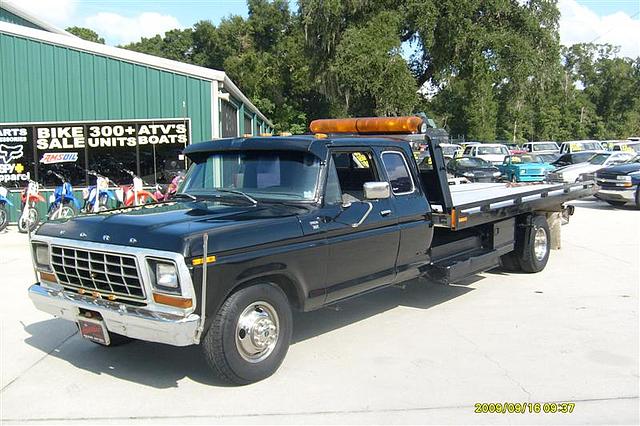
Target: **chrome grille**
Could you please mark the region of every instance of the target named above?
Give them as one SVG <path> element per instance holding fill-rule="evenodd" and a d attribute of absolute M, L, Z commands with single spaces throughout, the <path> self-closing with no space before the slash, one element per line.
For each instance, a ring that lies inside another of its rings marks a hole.
<path fill-rule="evenodd" d="M 58 280 L 63 286 L 90 291 L 96 291 L 105 295 L 113 294 L 118 298 L 129 299 L 138 301 L 145 298 L 142 281 L 135 256 L 52 245 L 51 250 L 51 256 L 52 266 Z"/>

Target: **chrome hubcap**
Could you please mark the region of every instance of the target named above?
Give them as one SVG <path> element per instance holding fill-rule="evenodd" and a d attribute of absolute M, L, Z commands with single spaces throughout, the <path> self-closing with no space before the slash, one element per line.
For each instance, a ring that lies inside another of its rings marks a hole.
<path fill-rule="evenodd" d="M 538 261 L 543 260 L 546 254 L 547 250 L 547 234 L 544 228 L 540 227 L 536 229 L 534 244 L 534 249 L 535 255 Z"/>
<path fill-rule="evenodd" d="M 268 302 L 260 301 L 251 304 L 243 310 L 239 318 L 236 330 L 236 345 L 240 354 L 246 361 L 254 363 L 259 362 L 265 359 L 271 354 L 275 347 L 278 340 L 279 332 L 279 320 L 275 309 Z"/>

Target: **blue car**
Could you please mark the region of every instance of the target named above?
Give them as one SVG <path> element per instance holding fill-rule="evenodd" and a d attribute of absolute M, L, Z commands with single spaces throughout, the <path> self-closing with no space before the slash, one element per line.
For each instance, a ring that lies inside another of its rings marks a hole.
<path fill-rule="evenodd" d="M 546 162 L 536 154 L 519 154 L 505 157 L 503 163 L 497 166 L 501 173 L 504 179 L 514 182 L 535 182 L 544 181 L 548 173 L 556 169 L 555 167 Z"/>

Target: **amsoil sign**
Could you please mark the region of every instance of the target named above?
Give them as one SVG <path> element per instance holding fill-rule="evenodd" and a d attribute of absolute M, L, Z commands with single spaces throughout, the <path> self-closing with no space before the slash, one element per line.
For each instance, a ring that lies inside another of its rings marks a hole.
<path fill-rule="evenodd" d="M 160 119 L 158 120 L 136 120 L 112 121 L 31 123 L 0 124 L 0 184 L 7 183 L 11 186 L 23 186 L 25 181 L 37 178 L 43 171 L 44 165 L 67 164 L 75 164 L 79 167 L 85 167 L 85 159 L 90 158 L 92 149 L 99 149 L 102 154 L 105 149 L 120 153 L 129 152 L 134 159 L 139 156 L 138 150 L 144 147 L 174 146 L 177 150 L 190 143 L 190 119 Z"/>

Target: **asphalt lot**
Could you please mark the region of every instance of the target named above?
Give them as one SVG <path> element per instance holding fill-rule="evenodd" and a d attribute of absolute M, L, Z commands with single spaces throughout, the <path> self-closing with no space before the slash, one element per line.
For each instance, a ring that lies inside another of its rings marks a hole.
<path fill-rule="evenodd" d="M 576 212 L 569 225 L 563 227 L 563 249 L 552 252 L 548 267 L 539 274 L 510 274 L 494 271 L 478 275 L 461 284 L 447 287 L 423 281 L 410 282 L 405 288 L 392 287 L 340 304 L 339 310 L 327 309 L 295 316 L 294 342 L 281 369 L 270 379 L 245 387 L 225 387 L 210 376 L 198 347 L 178 348 L 142 342 L 111 348 L 100 347 L 78 337 L 74 325 L 35 310 L 25 292 L 34 279 L 25 236 L 12 229 L 0 235 L 0 309 L 1 361 L 0 420 L 7 424 L 35 422 L 156 423 L 318 423 L 613 424 L 639 424 L 639 351 L 638 288 L 640 281 L 640 212 L 629 209 L 616 209 L 595 200 L 575 202 Z M 536 402 L 575 401 L 573 414 L 474 414 L 474 403 Z"/>

